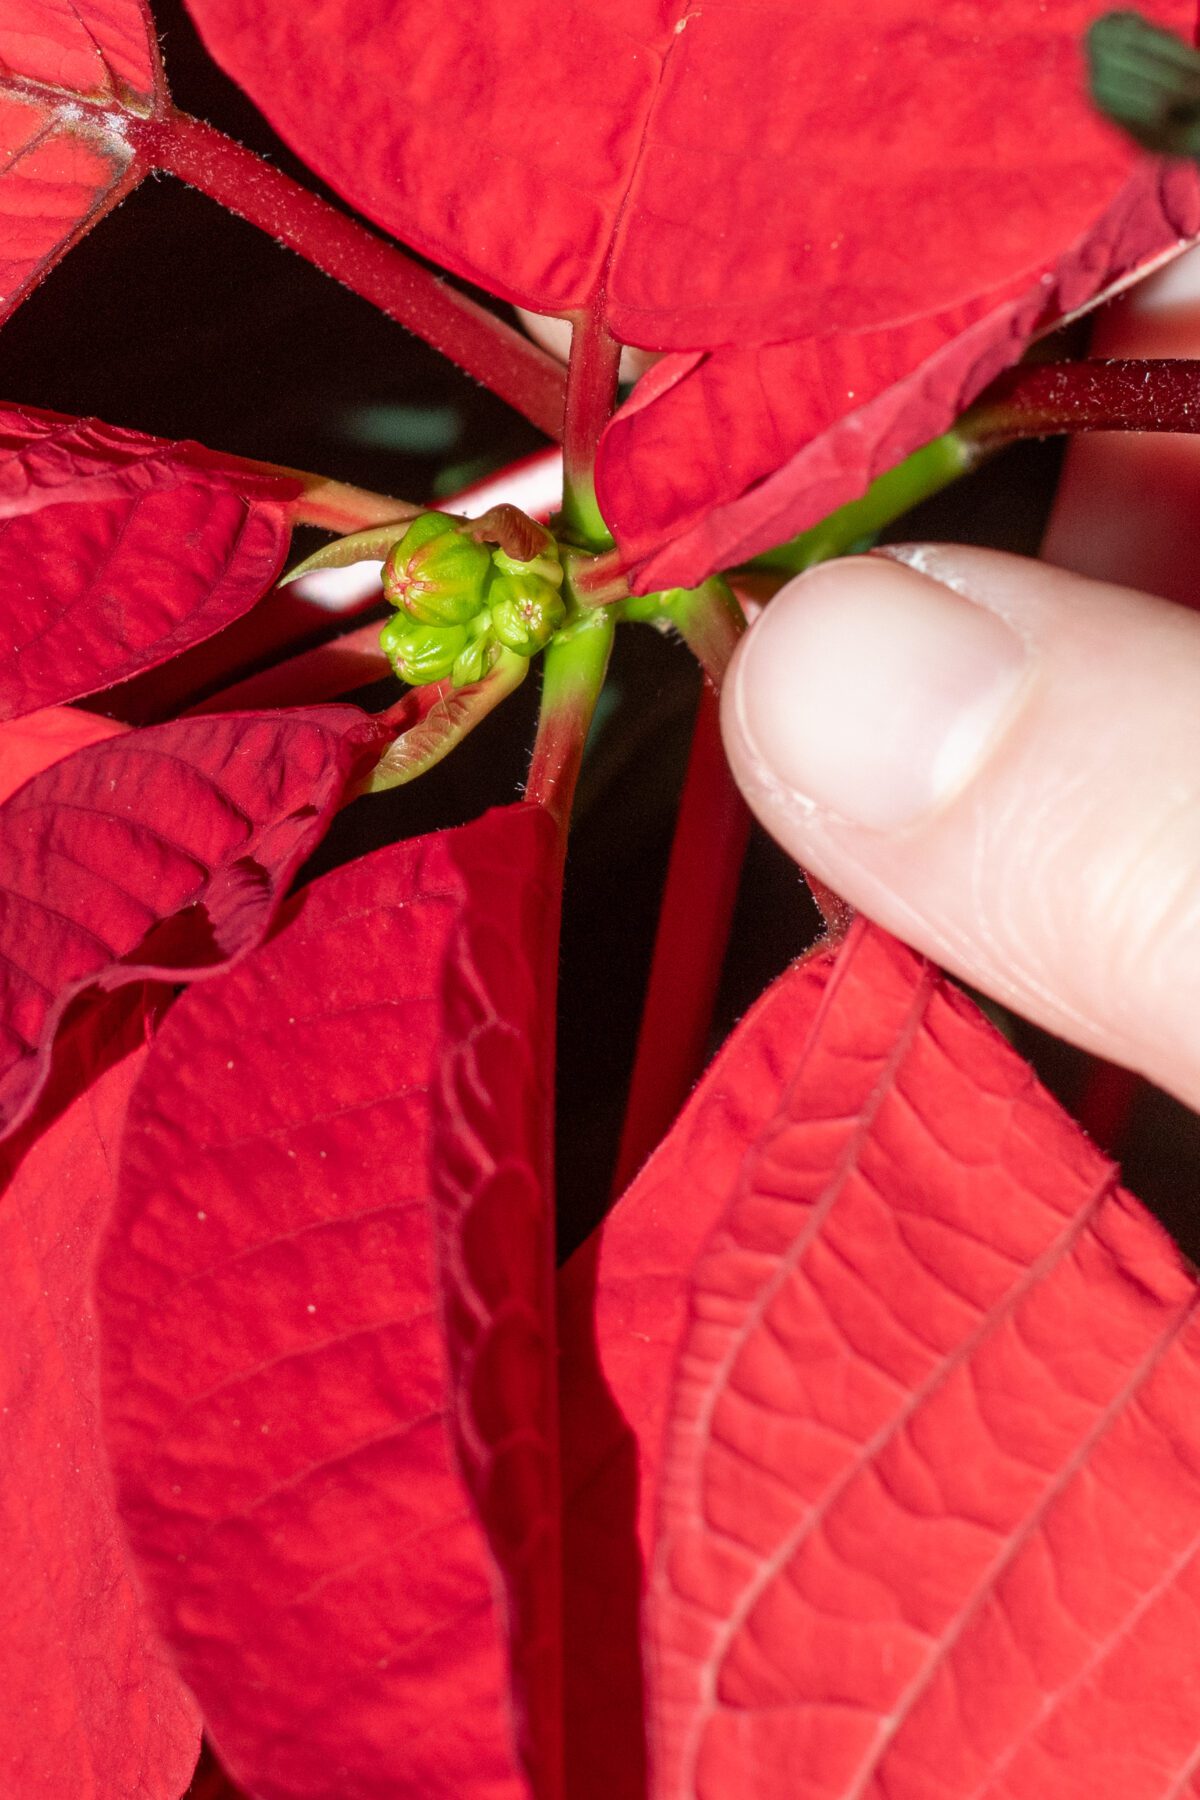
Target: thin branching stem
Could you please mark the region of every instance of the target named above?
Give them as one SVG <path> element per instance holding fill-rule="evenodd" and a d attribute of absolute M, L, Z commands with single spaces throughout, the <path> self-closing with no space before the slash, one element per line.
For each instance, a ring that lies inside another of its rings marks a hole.
<path fill-rule="evenodd" d="M 390 243 L 206 123 L 175 109 L 136 126 L 140 147 L 156 167 L 183 180 L 293 250 L 414 333 L 515 408 L 553 439 L 560 437 L 563 425 L 565 385 L 562 367 L 553 357 Z"/>
<path fill-rule="evenodd" d="M 1000 377 L 956 426 L 957 436 L 981 448 L 1016 439 L 1093 431 L 1194 433 L 1200 429 L 1200 360 L 1167 358 L 1163 359 L 1099 359 L 1021 366 Z"/>
<path fill-rule="evenodd" d="M 567 380 L 564 431 L 564 519 L 569 530 L 592 550 L 603 550 L 613 542 L 597 505 L 594 481 L 595 460 L 601 436 L 613 411 L 617 394 L 621 347 L 604 326 L 600 302 L 574 321 Z"/>

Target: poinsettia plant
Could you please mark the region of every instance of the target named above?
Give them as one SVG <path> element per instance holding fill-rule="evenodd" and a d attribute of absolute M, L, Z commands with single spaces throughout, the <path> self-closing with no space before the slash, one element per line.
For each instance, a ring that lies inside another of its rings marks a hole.
<path fill-rule="evenodd" d="M 1196 1284 L 1166 1236 L 983 1016 L 933 967 L 823 893 L 828 933 L 756 1002 L 695 1088 L 747 825 L 720 761 L 712 700 L 746 619 L 789 574 L 862 541 L 1008 438 L 1055 428 L 1180 423 L 1192 389 L 1172 367 L 1009 367 L 1049 331 L 1200 236 L 1200 185 L 1173 83 L 1196 23 L 1191 0 L 1157 0 L 1112 21 L 1095 0 L 755 9 L 670 0 L 581 8 L 420 0 L 189 0 L 207 46 L 341 205 L 176 108 L 143 0 L 9 0 L 0 19 L 0 290 L 7 315 L 139 181 L 165 171 L 218 200 L 408 327 L 560 445 L 504 479 L 427 507 L 316 474 L 22 404 L 0 408 L 0 1121 L 7 1186 L 0 1221 L 3 1794 L 177 1800 L 193 1780 L 203 1729 L 214 1752 L 191 1791 L 275 1800 L 640 1800 L 1184 1794 L 1200 1764 Z M 558 915 L 575 786 L 616 631 L 650 624 L 683 640 L 706 674 L 622 1145 L 625 1193 L 556 1275 L 552 1138 Z M 314 875 L 308 861 L 337 816 L 439 769 L 535 671 L 540 690 L 525 797 L 448 830 L 403 838 Z M 427 262 L 502 302 L 570 324 L 567 364 Z M 653 353 L 621 400 L 622 348 Z M 392 695 L 372 710 L 345 698 L 388 676 Z M 330 539 L 304 556 L 289 548 L 299 526 Z"/>

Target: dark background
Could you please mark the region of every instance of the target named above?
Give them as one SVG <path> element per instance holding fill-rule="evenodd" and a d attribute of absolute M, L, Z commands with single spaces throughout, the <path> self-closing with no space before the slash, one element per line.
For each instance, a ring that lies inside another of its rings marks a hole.
<path fill-rule="evenodd" d="M 323 473 L 416 501 L 437 497 L 542 445 L 535 429 L 376 311 L 208 200 L 166 177 L 150 180 L 84 240 L 0 333 L 0 396 Z M 564 1248 L 574 1243 L 605 1208 L 673 815 L 698 688 L 688 653 L 641 627 L 620 631 L 601 727 L 595 734 L 581 786 L 568 871 L 562 971 L 560 1181 Z M 536 684 L 531 682 L 445 764 L 415 785 L 343 813 L 313 868 L 330 866 L 387 840 L 461 822 L 518 794 L 532 736 Z M 764 985 L 815 935 L 817 918 L 793 866 L 755 829 L 713 1029 L 714 1046 Z M 1008 453 L 909 517 L 895 535 L 979 542 L 1028 553 L 1036 551 L 1058 467 L 1058 445 L 1026 445 Z M 1200 1135 L 1190 1114 L 1147 1088 L 1139 1099 L 1124 1153 L 1127 1180 L 1200 1255 L 1192 1198 L 1200 1185 Z M 154 0 L 176 104 L 209 120 L 317 191 L 324 191 L 206 56 L 180 4 Z M 1002 1020 L 1069 1106 L 1079 1097 L 1085 1059 L 1037 1033 Z M 394 699 L 394 687 L 358 697 L 378 707 Z"/>

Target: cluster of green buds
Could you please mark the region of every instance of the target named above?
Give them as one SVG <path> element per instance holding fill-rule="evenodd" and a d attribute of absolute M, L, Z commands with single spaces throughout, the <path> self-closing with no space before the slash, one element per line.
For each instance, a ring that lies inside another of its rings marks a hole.
<path fill-rule="evenodd" d="M 440 512 L 418 515 L 386 557 L 382 577 L 385 596 L 398 610 L 382 629 L 380 643 L 399 678 L 414 686 L 450 678 L 459 687 L 481 680 L 503 647 L 527 659 L 543 649 L 567 616 L 561 590 L 564 572 L 549 532 L 531 560 L 521 562 L 498 547 L 477 541 L 462 529 L 462 522 Z"/>

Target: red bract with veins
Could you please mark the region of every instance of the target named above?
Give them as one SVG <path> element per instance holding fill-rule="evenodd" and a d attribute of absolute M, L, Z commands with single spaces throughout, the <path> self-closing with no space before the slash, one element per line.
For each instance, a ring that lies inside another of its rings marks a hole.
<path fill-rule="evenodd" d="M 147 169 L 147 161 L 130 140 L 132 123 L 149 117 L 163 97 L 162 73 L 152 19 L 140 0 L 8 0 L 0 28 L 0 319 L 18 305 L 67 249 L 135 186 Z"/>
<path fill-rule="evenodd" d="M 1050 264 L 1107 209 L 1130 175 L 1133 154 L 1084 102 L 1080 38 L 1103 8 L 1091 0 L 1063 0 L 1051 11 L 1030 0 L 997 9 L 979 0 L 931 18 L 902 0 L 871 0 L 850 13 L 832 2 L 749 12 L 742 5 L 643 0 L 573 8 L 569 27 L 551 31 L 538 5 L 455 6 L 332 3 L 315 19 L 274 0 L 190 0 L 209 47 L 294 147 L 351 202 L 400 238 L 502 297 L 545 313 L 600 307 L 614 336 L 654 350 L 685 350 L 860 332 L 965 304 Z M 1157 0 L 1144 15 L 1181 32 L 1195 24 L 1189 0 Z M 1031 128 L 1040 136 L 1036 162 L 1028 155 Z"/>
<path fill-rule="evenodd" d="M 598 494 L 641 591 L 701 580 L 711 569 L 736 564 L 805 529 L 863 493 L 871 481 L 948 428 L 997 375 L 1017 359 L 1031 338 L 1069 317 L 1200 229 L 1200 187 L 1191 166 L 1138 169 L 1105 212 L 1043 269 L 1023 272 L 1002 289 L 945 312 L 937 309 L 881 330 L 752 346 L 733 343 L 705 354 L 666 356 L 644 379 L 604 433 L 597 471 Z"/>
<path fill-rule="evenodd" d="M 1191 168 L 1138 173 L 1133 152 L 1086 104 L 1080 41 L 1104 0 L 994 7 L 981 0 L 932 15 L 901 0 L 764 9 L 645 0 L 580 11 L 575 28 L 547 34 L 537 8 L 405 6 L 403 55 L 394 52 L 395 8 L 346 2 L 322 9 L 319 24 L 278 0 L 189 0 L 209 46 L 288 140 L 344 197 L 401 238 L 499 295 L 541 312 L 593 312 L 619 341 L 680 353 L 649 374 L 604 434 L 596 480 L 604 514 L 641 591 L 693 583 L 802 529 L 862 492 L 871 478 L 947 427 L 1029 339 L 1200 230 L 1200 187 Z M 1187 35 L 1196 24 L 1193 0 L 1157 0 L 1143 15 Z M 499 149 L 512 106 L 520 105 L 520 153 Z"/>
<path fill-rule="evenodd" d="M 190 0 L 211 52 L 342 200 L 449 272 L 574 327 L 569 370 L 389 240 L 170 103 L 150 16 L 136 0 L 17 0 L 0 23 L 0 312 L 12 310 L 88 227 L 152 170 L 183 178 L 349 286 L 563 442 L 561 514 L 498 491 L 444 500 L 421 545 L 455 575 L 377 627 L 341 619 L 380 604 L 379 571 L 425 509 L 313 474 L 25 405 L 0 409 L 0 1239 L 0 1511 L 5 1541 L 0 1800 L 179 1800 L 209 1736 L 192 1795 L 301 1800 L 1169 1800 L 1200 1790 L 1200 1443 L 1195 1274 L 991 1024 L 934 968 L 824 894 L 831 930 L 756 1002 L 697 1085 L 747 828 L 716 755 L 712 694 L 699 712 L 619 1161 L 638 1173 L 603 1224 L 555 1277 L 554 1052 L 560 901 L 573 799 L 618 620 L 676 632 L 718 687 L 744 622 L 750 557 L 812 558 L 783 540 L 822 520 L 828 556 L 863 534 L 827 515 L 870 488 L 873 532 L 925 493 L 915 459 L 1033 339 L 1200 234 L 1197 170 L 1136 151 L 1086 100 L 1083 42 L 1099 1 L 754 7 L 647 0 L 592 6 Z M 360 856 L 345 849 L 381 794 L 430 773 L 523 682 L 539 655 L 543 682 L 524 799 Z M 617 409 L 620 344 L 667 353 Z M 276 589 L 295 524 L 348 534 L 314 552 Z M 1191 0 L 1151 0 L 1145 20 L 1190 37 Z M 980 446 L 968 425 L 944 445 L 943 482 Z M 385 703 L 370 686 L 398 666 L 417 684 Z"/>
<path fill-rule="evenodd" d="M 335 1790 L 346 1796 L 516 1794 L 557 1792 L 560 1612 L 552 1345 L 547 1012 L 557 934 L 556 836 L 548 815 L 530 807 L 489 815 L 462 831 L 383 850 L 307 889 L 269 947 L 228 980 L 195 991 L 165 1025 L 139 1091 L 99 1290 L 106 1325 L 106 1407 L 121 1501 L 156 1613 L 232 1773 L 263 1800 Z"/>
<path fill-rule="evenodd" d="M 148 1007 L 141 989 L 81 1025 L 67 1042 L 36 1116 L 3 1149 L 4 1206 L 0 1221 L 6 1312 L 0 1347 L 0 1375 L 5 1437 L 0 1503 L 5 1548 L 0 1570 L 0 1593 L 5 1621 L 0 1660 L 6 1702 L 0 1721 L 0 1757 L 10 1793 L 58 1792 L 102 1800 L 115 1793 L 142 1793 L 150 1800 L 178 1800 L 196 1762 L 200 1724 L 197 1709 L 152 1629 L 114 1510 L 100 1424 L 90 1277 L 95 1246 L 109 1211 L 125 1108 L 146 1056 Z"/>
<path fill-rule="evenodd" d="M 594 1244 L 563 1272 L 564 1394 L 580 1383 L 567 1450 L 568 1593 L 589 1680 L 579 1691 L 580 1754 L 572 1794 L 625 1792 L 613 1744 L 637 1686 L 632 1667 L 635 1536 L 645 1570 L 646 1702 L 656 1797 L 995 1795 L 1182 1795 L 1200 1767 L 1200 1710 L 1192 1696 L 1200 1554 L 1200 1440 L 1189 1421 L 1200 1347 L 1199 1288 L 1172 1244 L 970 1004 L 894 941 L 859 923 L 838 954 L 800 964 L 759 1002 Z M 605 1609 L 622 1617 L 602 1660 L 586 1642 Z"/>
<path fill-rule="evenodd" d="M 47 1073 L 53 1040 L 70 1007 L 91 991 L 102 992 L 148 976 L 175 979 L 218 970 L 264 937 L 282 894 L 306 854 L 315 847 L 354 778 L 386 744 L 391 733 L 353 708 L 336 707 L 288 713 L 207 717 L 106 738 L 32 776 L 1 808 L 0 947 L 3 1032 L 0 1036 L 0 1133 L 24 1119 Z"/>
<path fill-rule="evenodd" d="M 190 444 L 168 444 L 90 422 L 8 407 L 0 410 L 0 578 L 7 594 L 5 646 L 0 659 L 0 716 L 11 717 L 105 688 L 170 659 L 251 609 L 280 572 L 289 539 L 287 504 L 301 493 L 302 481 L 287 474 L 240 468 Z M 189 546 L 186 558 L 177 554 L 180 538 Z"/>

